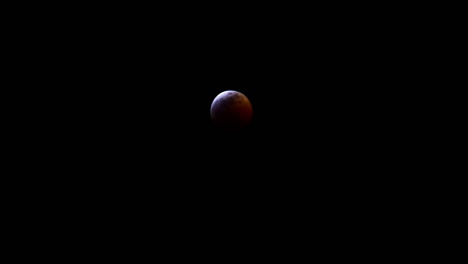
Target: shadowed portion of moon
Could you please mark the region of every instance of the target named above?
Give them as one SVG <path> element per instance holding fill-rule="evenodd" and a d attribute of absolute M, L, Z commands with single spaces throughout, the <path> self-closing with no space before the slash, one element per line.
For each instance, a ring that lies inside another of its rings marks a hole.
<path fill-rule="evenodd" d="M 243 94 L 239 92 L 233 90 L 229 90 L 223 92 L 216 96 L 212 103 L 210 112 L 213 123 L 218 127 L 227 130 L 238 130 L 243 128 L 250 124 L 252 120 L 253 112 L 252 106 L 248 98 Z"/>

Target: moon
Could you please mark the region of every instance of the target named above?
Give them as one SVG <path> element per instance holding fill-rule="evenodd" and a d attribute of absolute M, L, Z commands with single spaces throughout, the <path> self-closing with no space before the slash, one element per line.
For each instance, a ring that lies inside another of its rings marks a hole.
<path fill-rule="evenodd" d="M 253 111 L 251 103 L 247 97 L 242 93 L 237 91 L 231 90 L 226 90 L 216 96 L 211 105 L 210 114 L 211 114 L 211 118 L 214 124 L 219 127 L 229 129 L 240 129 L 250 124 L 252 120 L 253 115 Z"/>

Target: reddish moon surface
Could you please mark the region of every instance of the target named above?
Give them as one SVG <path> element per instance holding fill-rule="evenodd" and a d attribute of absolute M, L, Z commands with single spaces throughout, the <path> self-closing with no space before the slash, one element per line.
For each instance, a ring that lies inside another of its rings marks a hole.
<path fill-rule="evenodd" d="M 248 98 L 243 94 L 239 92 L 232 90 L 228 90 L 223 92 L 216 96 L 212 103 L 211 108 L 211 118 L 214 124 L 220 127 L 230 129 L 239 129 L 244 127 L 251 123 L 253 114 L 252 106 Z"/>

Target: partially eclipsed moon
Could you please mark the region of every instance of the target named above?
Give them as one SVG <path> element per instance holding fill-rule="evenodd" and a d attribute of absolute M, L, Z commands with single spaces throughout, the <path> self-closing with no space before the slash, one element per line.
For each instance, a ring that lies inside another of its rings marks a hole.
<path fill-rule="evenodd" d="M 210 112 L 211 114 L 212 121 L 217 125 L 224 128 L 237 129 L 244 127 L 251 123 L 253 113 L 252 106 L 248 98 L 243 94 L 239 92 L 232 90 L 228 90 L 223 92 L 216 96 L 212 103 Z"/>

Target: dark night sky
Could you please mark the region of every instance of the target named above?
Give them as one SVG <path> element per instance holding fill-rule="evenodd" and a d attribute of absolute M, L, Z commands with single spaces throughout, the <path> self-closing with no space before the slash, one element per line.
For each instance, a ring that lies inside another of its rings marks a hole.
<path fill-rule="evenodd" d="M 125 13 L 96 11 L 84 18 L 60 25 L 58 40 L 51 46 L 57 56 L 47 73 L 57 90 L 50 93 L 50 98 L 64 110 L 54 114 L 63 122 L 56 135 L 80 149 L 79 155 L 90 156 L 110 162 L 127 161 L 119 164 L 137 164 L 143 170 L 170 164 L 197 164 L 203 174 L 210 172 L 223 161 L 246 163 L 246 168 L 251 172 L 277 171 L 272 165 L 287 170 L 304 169 L 312 173 L 350 165 L 358 159 L 357 166 L 390 140 L 387 136 L 392 129 L 388 106 L 398 91 L 394 88 L 397 70 L 389 61 L 389 57 L 396 56 L 389 41 L 380 32 L 385 32 L 386 26 L 382 23 L 371 23 L 373 17 L 360 18 L 342 10 L 324 8 L 283 10 L 254 7 L 238 12 L 231 8 L 213 12 L 198 7 L 196 12 L 191 9 L 148 9 L 146 13 L 140 8 Z M 222 134 L 212 126 L 209 114 L 210 104 L 216 95 L 227 89 L 237 90 L 247 95 L 253 104 L 254 118 L 252 126 L 237 135 Z M 43 34 L 35 41 L 45 43 L 48 35 Z"/>
<path fill-rule="evenodd" d="M 400 68 L 391 63 L 392 59 L 398 61 L 395 46 L 385 37 L 386 27 L 371 17 L 365 18 L 335 9 L 286 9 L 281 7 L 271 10 L 265 7 L 241 9 L 220 8 L 213 12 L 198 6 L 199 12 L 177 8 L 173 12 L 163 9 L 138 7 L 135 11 L 115 12 L 105 9 L 68 23 L 61 23 L 60 28 L 52 33 L 54 41 L 50 45 L 44 32 L 33 41 L 42 43 L 56 55 L 54 59 L 42 52 L 51 65 L 39 65 L 46 73 L 34 80 L 56 88 L 40 95 L 50 103 L 40 103 L 48 114 L 32 113 L 41 120 L 33 128 L 51 140 L 38 135 L 38 141 L 53 152 L 48 160 L 60 167 L 55 169 L 69 175 L 64 193 L 75 188 L 78 205 L 87 199 L 97 213 L 102 211 L 102 204 L 117 211 L 130 211 L 148 222 L 159 216 L 141 213 L 155 207 L 178 211 L 173 214 L 176 221 L 187 218 L 216 216 L 220 225 L 231 219 L 264 215 L 262 220 L 254 220 L 257 228 L 267 230 L 262 221 L 278 213 L 304 219 L 300 214 L 311 207 L 322 224 L 359 211 L 358 207 L 375 208 L 372 203 L 382 204 L 376 195 L 385 191 L 389 178 L 385 174 L 391 171 L 395 155 L 389 150 L 398 148 L 398 138 L 404 131 L 394 125 L 394 114 L 400 111 L 395 99 L 401 95 Z M 214 128 L 209 115 L 210 105 L 215 96 L 225 90 L 238 90 L 251 100 L 254 112 L 253 125 L 238 133 L 226 134 Z"/>
<path fill-rule="evenodd" d="M 379 8 L 371 12 L 330 3 L 330 7 L 242 6 L 180 6 L 169 8 L 113 5 L 94 7 L 72 14 L 78 7 L 62 11 L 63 17 L 45 16 L 39 21 L 50 20 L 50 24 L 30 23 L 22 49 L 27 58 L 16 60 L 34 74 L 22 74 L 15 80 L 22 103 L 11 109 L 23 111 L 26 118 L 17 119 L 20 140 L 12 142 L 21 158 L 12 170 L 21 190 L 8 197 L 7 204 L 24 198 L 24 206 L 14 206 L 27 216 L 8 215 L 9 219 L 21 218 L 22 227 L 28 236 L 16 236 L 34 246 L 44 244 L 55 253 L 63 251 L 45 242 L 46 237 L 78 252 L 73 257 L 91 250 L 118 257 L 132 247 L 138 250 L 131 258 L 148 252 L 155 259 L 162 252 L 174 252 L 170 258 L 182 255 L 192 258 L 217 252 L 229 257 L 247 251 L 257 251 L 263 259 L 293 247 L 293 254 L 287 253 L 288 262 L 300 250 L 313 258 L 323 252 L 326 258 L 342 256 L 348 259 L 357 254 L 367 255 L 380 249 L 398 250 L 407 240 L 412 251 L 414 240 L 406 239 L 420 223 L 410 219 L 426 201 L 417 191 L 422 189 L 426 176 L 415 163 L 419 146 L 431 149 L 431 138 L 423 143 L 417 130 L 412 131 L 425 110 L 416 106 L 421 94 L 411 94 L 411 88 L 419 85 L 417 78 L 408 79 L 416 70 L 407 50 L 408 38 L 392 32 L 396 17 L 386 18 Z M 210 119 L 210 106 L 215 97 L 224 90 L 237 90 L 248 96 L 253 108 L 253 124 L 240 132 L 226 133 L 214 127 Z M 28 232 L 28 228 L 42 231 L 41 235 Z"/>
<path fill-rule="evenodd" d="M 401 18 L 391 8 L 327 2 L 326 6 L 296 6 L 292 3 L 256 5 L 225 4 L 173 3 L 172 8 L 128 2 L 123 5 L 115 2 L 102 6 L 52 6 L 51 15 L 32 10 L 38 19 L 25 20 L 25 30 L 17 30 L 19 52 L 4 49 L 21 68 L 12 85 L 20 95 L 12 108 L 5 107 L 5 116 L 15 119 L 15 125 L 3 129 L 17 131 L 18 140 L 6 137 L 4 141 L 14 146 L 14 153 L 5 157 L 16 160 L 4 178 L 18 181 L 18 185 L 4 184 L 6 204 L 16 210 L 4 214 L 7 220 L 20 223 L 18 228 L 7 225 L 17 239 L 6 243 L 25 252 L 22 244 L 47 247 L 40 252 L 55 257 L 62 253 L 74 258 L 90 251 L 100 253 L 107 258 L 130 254 L 133 262 L 138 255 L 161 259 L 161 253 L 169 252 L 171 259 L 184 255 L 192 259 L 214 259 L 217 252 L 228 258 L 247 252 L 256 252 L 261 260 L 283 254 L 288 261 L 303 252 L 315 261 L 318 255 L 356 259 L 387 249 L 384 259 L 400 250 L 412 252 L 420 229 L 423 239 L 433 235 L 425 219 L 412 218 L 425 204 L 432 209 L 442 195 L 437 188 L 424 186 L 430 176 L 422 171 L 432 166 L 420 152 L 433 148 L 433 139 L 424 131 L 414 129 L 427 112 L 416 103 L 424 101 L 423 93 L 411 92 L 413 87 L 426 88 L 415 73 L 419 70 L 413 56 L 420 47 L 409 38 L 427 22 L 421 19 L 413 28 L 395 25 Z M 214 127 L 210 119 L 210 106 L 215 97 L 224 90 L 237 90 L 248 96 L 253 108 L 253 124 L 240 132 L 226 133 Z M 419 190 L 425 190 L 438 199 L 432 203 Z M 8 21 L 7 28 L 21 21 L 19 17 Z M 431 60 L 431 51 L 422 55 Z M 436 104 L 436 100 L 426 100 L 427 104 Z M 413 14 L 424 12 L 418 7 Z M 21 118 L 12 115 L 21 111 Z"/>

